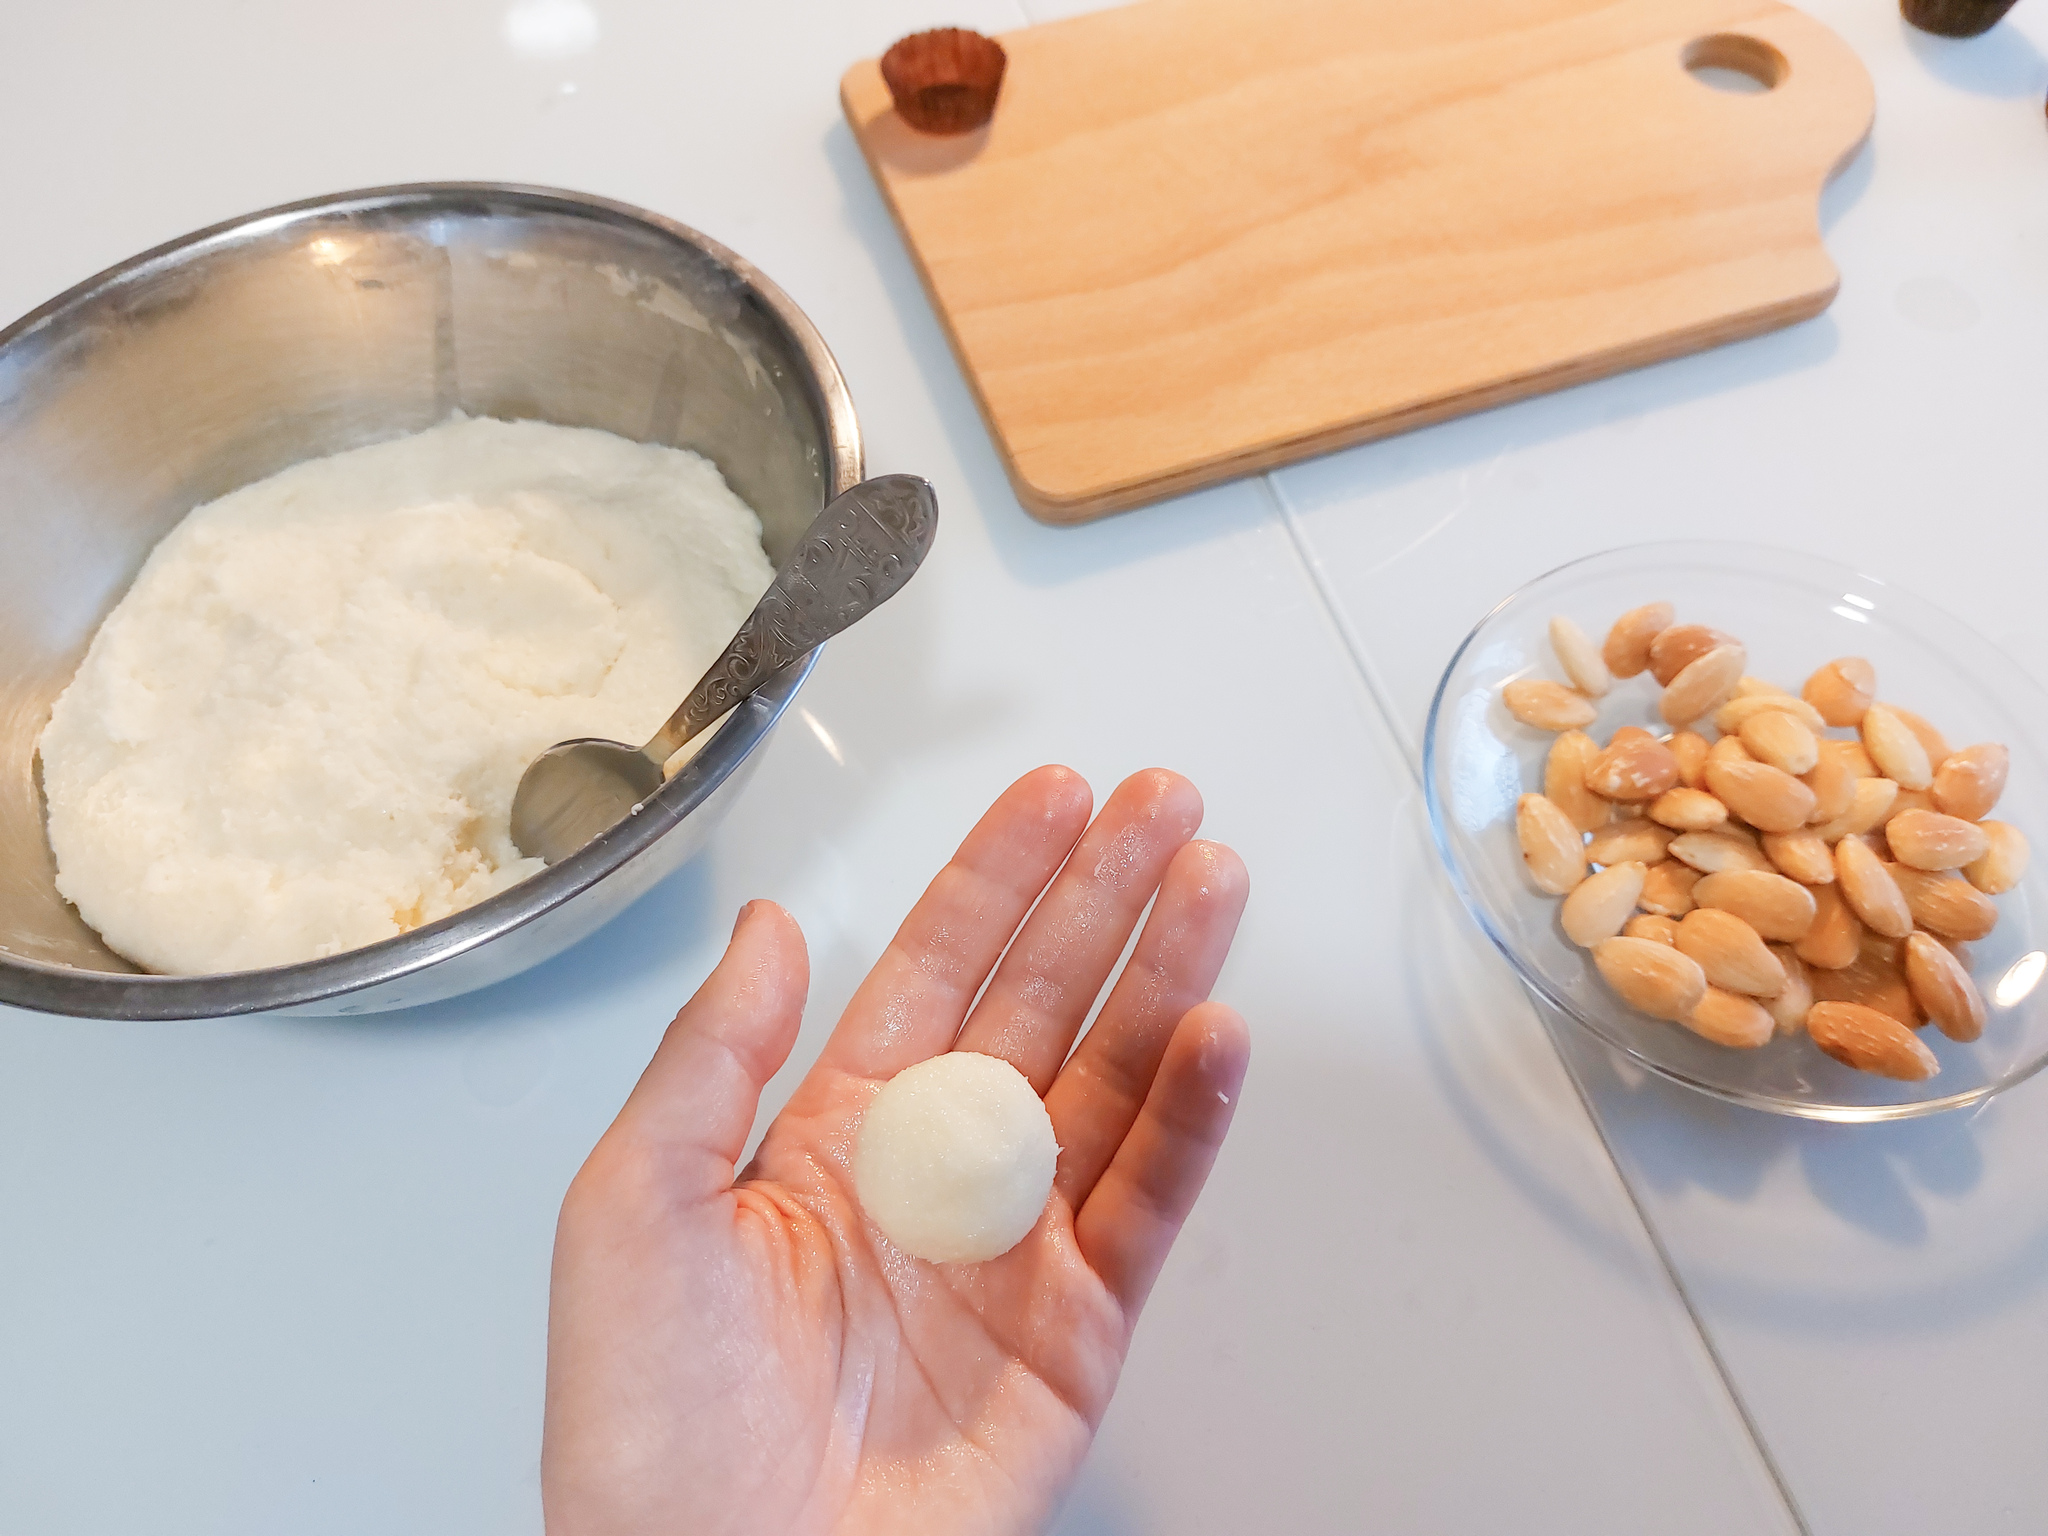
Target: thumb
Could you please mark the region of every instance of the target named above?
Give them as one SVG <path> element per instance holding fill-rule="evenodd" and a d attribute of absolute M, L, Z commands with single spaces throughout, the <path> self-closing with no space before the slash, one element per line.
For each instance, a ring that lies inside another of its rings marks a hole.
<path fill-rule="evenodd" d="M 611 1131 L 673 1158 L 681 1196 L 707 1197 L 727 1189 L 755 1117 L 762 1088 L 786 1060 L 798 1033 L 808 985 L 808 958 L 804 938 L 793 916 L 772 901 L 756 900 L 742 908 L 727 948 L 717 967 L 672 1022 Z"/>

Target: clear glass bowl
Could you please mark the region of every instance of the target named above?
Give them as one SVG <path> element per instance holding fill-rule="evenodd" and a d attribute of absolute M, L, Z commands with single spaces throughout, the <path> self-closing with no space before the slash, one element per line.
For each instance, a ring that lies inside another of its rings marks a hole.
<path fill-rule="evenodd" d="M 2048 988 L 2037 986 L 2047 965 L 2048 860 L 2036 860 L 2019 886 L 1996 899 L 2001 917 L 1992 935 L 1968 947 L 1989 1017 L 1981 1040 L 1958 1045 L 1928 1026 L 1919 1033 L 1939 1058 L 1940 1072 L 1925 1083 L 1898 1082 L 1848 1069 L 1825 1057 L 1802 1033 L 1751 1051 L 1729 1050 L 1628 1008 L 1600 979 L 1587 952 L 1568 942 L 1559 924 L 1559 900 L 1535 890 L 1524 871 L 1513 823 L 1517 797 L 1541 787 L 1544 759 L 1554 736 L 1516 722 L 1501 703 L 1502 686 L 1524 675 L 1565 679 L 1547 643 L 1550 617 L 1567 614 L 1598 641 L 1621 612 L 1661 598 L 1675 604 L 1679 622 L 1703 622 L 1738 636 L 1748 648 L 1750 673 L 1796 691 L 1813 669 L 1839 655 L 1864 655 L 1878 670 L 1878 696 L 1926 716 L 1955 747 L 1996 740 L 2011 750 L 2010 782 L 1994 814 L 2048 846 L 2048 695 L 2023 669 L 1960 621 L 1907 592 L 1833 561 L 1752 544 L 1689 542 L 1634 546 L 1575 561 L 1531 582 L 1487 613 L 1455 653 L 1431 703 L 1423 774 L 1433 835 L 1463 902 L 1529 987 L 1590 1033 L 1663 1077 L 1736 1103 L 1795 1116 L 1850 1122 L 1904 1118 L 1975 1104 L 2048 1065 Z M 1617 679 L 1589 730 L 1603 741 L 1619 726 L 1636 724 L 1664 733 L 1653 678 Z"/>

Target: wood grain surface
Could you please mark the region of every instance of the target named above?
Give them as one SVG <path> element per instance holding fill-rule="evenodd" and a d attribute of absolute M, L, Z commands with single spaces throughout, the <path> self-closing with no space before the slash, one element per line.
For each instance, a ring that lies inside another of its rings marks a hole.
<path fill-rule="evenodd" d="M 1874 95 L 1863 65 L 1830 30 L 1773 0 L 1144 0 L 1136 5 L 1001 35 L 1011 61 L 992 123 L 957 139 L 917 135 L 897 117 L 872 59 L 843 77 L 842 105 L 916 261 L 1025 507 L 1045 521 L 1083 520 L 1306 456 L 1786 325 L 1825 309 L 1838 284 L 1818 232 L 1818 192 L 1868 135 Z M 1712 88 L 1687 63 L 1731 65 L 1774 84 L 1749 95 Z"/>

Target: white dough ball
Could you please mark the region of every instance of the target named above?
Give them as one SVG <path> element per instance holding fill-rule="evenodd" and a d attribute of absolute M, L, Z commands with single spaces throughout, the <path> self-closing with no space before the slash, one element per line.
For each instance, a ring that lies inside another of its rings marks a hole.
<path fill-rule="evenodd" d="M 859 1132 L 852 1168 L 856 1193 L 867 1214 L 896 1246 L 917 1258 L 935 1262 L 987 1260 L 1007 1252 L 1033 1230 L 1051 1190 L 1059 1148 L 1045 1106 L 1026 1078 L 1008 1062 L 976 1052 L 944 1053 L 904 1069 L 883 1086 L 869 1106 Z"/>

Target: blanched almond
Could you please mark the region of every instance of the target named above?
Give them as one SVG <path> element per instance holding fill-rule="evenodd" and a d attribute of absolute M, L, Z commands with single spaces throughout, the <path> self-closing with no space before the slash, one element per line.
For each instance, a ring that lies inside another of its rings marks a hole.
<path fill-rule="evenodd" d="M 1875 696 L 1875 672 L 1870 663 L 1859 657 L 1845 657 L 1829 662 L 1809 677 L 1802 691 L 1803 698 L 1813 706 L 1829 725 L 1838 727 L 1858 725 Z"/>
<path fill-rule="evenodd" d="M 1766 1044 L 1774 1034 L 1774 1022 L 1771 1014 L 1753 999 L 1710 985 L 1700 1001 L 1679 1022 L 1696 1034 L 1726 1048 L 1753 1049 Z"/>
<path fill-rule="evenodd" d="M 1814 898 L 1807 888 L 1779 874 L 1765 871 L 1731 870 L 1705 876 L 1692 891 L 1696 907 L 1724 910 L 1739 918 L 1765 939 L 1790 942 L 1803 938 L 1812 925 L 1816 911 Z"/>
<path fill-rule="evenodd" d="M 1826 729 L 1826 723 L 1815 709 L 1804 701 L 1781 691 L 1740 693 L 1716 709 L 1713 721 L 1717 729 L 1725 734 L 1739 733 L 1749 720 L 1760 714 L 1774 712 L 1787 714 L 1801 721 L 1816 736 Z M 1753 680 L 1745 679 L 1740 688 Z"/>
<path fill-rule="evenodd" d="M 1596 964 L 1606 982 L 1630 1005 L 1657 1018 L 1679 1020 L 1699 1002 L 1706 989 L 1706 977 L 1698 964 L 1675 948 L 1647 939 L 1619 937 L 1603 941 L 1593 951 Z"/>
<path fill-rule="evenodd" d="M 1586 782 L 1595 793 L 1614 801 L 1635 802 L 1655 799 L 1679 782 L 1678 762 L 1666 746 L 1646 733 L 1625 739 L 1619 734 L 1587 769 Z"/>
<path fill-rule="evenodd" d="M 1755 762 L 1755 758 L 1749 753 L 1737 734 L 1718 738 L 1708 750 L 1701 776 L 1704 782 L 1705 770 L 1717 764 Z"/>
<path fill-rule="evenodd" d="M 1710 762 L 1706 774 L 1707 787 L 1737 816 L 1762 832 L 1791 831 L 1804 826 L 1816 803 L 1812 790 L 1788 773 L 1764 763 Z"/>
<path fill-rule="evenodd" d="M 1681 783 L 1687 788 L 1700 789 L 1704 782 L 1704 767 L 1710 750 L 1704 738 L 1691 731 L 1678 731 L 1666 742 L 1679 766 Z"/>
<path fill-rule="evenodd" d="M 1705 874 L 1738 869 L 1768 870 L 1772 867 L 1767 857 L 1758 849 L 1728 829 L 1709 832 L 1687 833 L 1672 839 L 1667 850 L 1671 857 Z"/>
<path fill-rule="evenodd" d="M 1982 997 L 1958 961 L 1938 940 L 1924 933 L 1914 933 L 1906 942 L 1904 965 L 1907 981 L 1921 1010 L 1950 1038 L 1962 1042 L 1974 1041 L 1982 1035 L 1986 1013 Z"/>
<path fill-rule="evenodd" d="M 1806 967 L 1791 947 L 1781 944 L 1773 944 L 1768 947 L 1786 971 L 1786 985 L 1779 993 L 1765 1000 L 1763 1005 L 1772 1017 L 1779 1035 L 1789 1035 L 1803 1030 L 1806 1014 L 1814 1002 L 1814 996 Z"/>
<path fill-rule="evenodd" d="M 1925 747 L 1903 720 L 1887 706 L 1874 703 L 1864 714 L 1860 728 L 1863 745 L 1881 773 L 1904 789 L 1926 789 L 1932 784 L 1932 771 Z"/>
<path fill-rule="evenodd" d="M 1647 913 L 1640 913 L 1628 920 L 1622 931 L 1622 936 L 1645 939 L 1675 947 L 1677 924 L 1671 917 Z"/>
<path fill-rule="evenodd" d="M 1675 727 L 1685 726 L 1709 713 L 1730 695 L 1746 664 L 1746 651 L 1738 644 L 1724 644 L 1706 652 L 1690 663 L 1667 684 L 1659 703 L 1660 713 L 1665 721 Z"/>
<path fill-rule="evenodd" d="M 1884 707 L 1909 728 L 1926 753 L 1931 766 L 1938 767 L 1952 752 L 1943 734 L 1923 717 L 1901 705 L 1888 703 Z"/>
<path fill-rule="evenodd" d="M 1765 834 L 1760 840 L 1764 853 L 1782 874 L 1807 886 L 1831 883 L 1835 878 L 1833 857 L 1829 846 L 1809 828 L 1791 832 Z"/>
<path fill-rule="evenodd" d="M 1546 757 L 1543 792 L 1581 832 L 1592 832 L 1607 824 L 1612 817 L 1612 806 L 1586 786 L 1586 770 L 1599 755 L 1601 750 L 1593 738 L 1580 730 L 1564 732 L 1555 738 Z"/>
<path fill-rule="evenodd" d="M 1516 817 L 1517 833 L 1526 867 L 1537 888 L 1554 895 L 1563 895 L 1577 886 L 1586 874 L 1586 855 L 1580 832 L 1556 805 L 1540 794 L 1524 794 L 1518 800 Z"/>
<path fill-rule="evenodd" d="M 1610 673 L 1598 650 L 1580 627 L 1566 615 L 1556 615 L 1549 622 L 1549 637 L 1555 657 L 1577 691 L 1589 697 L 1596 698 L 1606 695 L 1611 683 Z"/>
<path fill-rule="evenodd" d="M 1510 712 L 1521 723 L 1543 730 L 1562 731 L 1583 727 L 1595 720 L 1597 711 L 1586 698 L 1554 681 L 1524 678 L 1507 684 L 1503 690 L 1503 701 Z"/>
<path fill-rule="evenodd" d="M 1659 633 L 1670 627 L 1676 611 L 1670 602 L 1654 602 L 1631 610 L 1616 621 L 1608 633 L 1603 646 L 1602 659 L 1612 675 L 1621 678 L 1635 677 L 1649 666 L 1651 644 Z"/>
<path fill-rule="evenodd" d="M 1808 1034 L 1826 1054 L 1849 1067 L 1898 1080 L 1925 1081 L 1938 1073 L 1938 1060 L 1910 1029 L 1881 1012 L 1849 1002 L 1817 1002 L 1807 1015 Z"/>
<path fill-rule="evenodd" d="M 1741 726 L 1740 734 L 1745 747 L 1755 759 L 1796 777 L 1812 771 L 1818 762 L 1818 747 L 1814 733 L 1801 721 L 1782 711 L 1766 710 L 1751 715 Z"/>
<path fill-rule="evenodd" d="M 1825 749 L 1828 744 L 1823 741 L 1817 763 L 1812 770 L 1802 776 L 1802 781 L 1815 794 L 1815 808 L 1809 819 L 1810 824 L 1825 824 L 1843 816 L 1854 802 L 1856 778 L 1845 761 L 1838 755 L 1828 753 Z"/>
<path fill-rule="evenodd" d="M 2000 820 L 1980 823 L 1987 837 L 1987 852 L 1963 870 L 1969 883 L 1982 892 L 1993 895 L 2004 893 L 2017 885 L 2028 867 L 2030 852 L 2027 838 L 2015 827 Z"/>
<path fill-rule="evenodd" d="M 1905 812 L 1916 810 L 1936 811 L 1931 790 L 1912 790 L 1900 788 L 1881 825 L 1887 828 L 1892 821 Z"/>
<path fill-rule="evenodd" d="M 1678 950 L 1696 961 L 1711 984 L 1733 991 L 1762 996 L 1774 995 L 1786 985 L 1784 969 L 1753 928 L 1727 911 L 1697 907 L 1679 922 L 1676 943 Z"/>
<path fill-rule="evenodd" d="M 1896 864 L 1888 870 L 1906 900 L 1915 923 L 1945 940 L 1970 941 L 1989 936 L 1999 919 L 1996 905 L 1967 879 L 1956 874 L 1924 872 Z"/>
<path fill-rule="evenodd" d="M 1628 862 L 1607 867 L 1583 880 L 1564 898 L 1559 916 L 1566 935 L 1574 944 L 1589 948 L 1603 940 L 1618 935 L 1634 911 L 1647 873 L 1642 863 Z"/>
<path fill-rule="evenodd" d="M 1888 845 L 1898 861 L 1914 868 L 1931 871 L 1960 869 L 1981 858 L 1988 849 L 1988 836 L 1977 824 L 1935 811 L 1914 809 L 1894 815 L 1885 823 L 1884 832 Z"/>
<path fill-rule="evenodd" d="M 1945 813 L 1972 822 L 1981 821 L 1994 808 L 2007 782 L 2010 754 L 2004 745 L 1984 742 L 1955 752 L 1943 760 L 1936 769 L 1932 789 L 1936 807 Z"/>
<path fill-rule="evenodd" d="M 1913 920 L 1906 899 L 1886 867 L 1864 842 L 1851 836 L 1835 844 L 1837 887 L 1862 924 L 1887 938 L 1902 939 L 1913 929 Z"/>
<path fill-rule="evenodd" d="M 1711 830 L 1727 820 L 1727 808 L 1714 796 L 1704 791 L 1679 786 L 1665 791 L 1648 808 L 1649 817 L 1660 824 L 1683 832 Z"/>
<path fill-rule="evenodd" d="M 1658 684 L 1667 687 L 1690 664 L 1714 649 L 1738 645 L 1734 637 L 1707 625 L 1689 624 L 1669 627 L 1655 637 L 1649 650 L 1649 667 Z M 1730 693 L 1743 675 L 1740 668 L 1729 680 Z"/>
<path fill-rule="evenodd" d="M 1808 964 L 1823 969 L 1839 969 L 1851 965 L 1857 957 L 1864 931 L 1862 925 L 1843 899 L 1837 885 L 1829 884 L 1812 888 L 1816 909 L 1815 918 L 1806 935 L 1795 944 L 1795 953 Z"/>
<path fill-rule="evenodd" d="M 1857 736 L 1845 741 L 1830 740 L 1821 742 L 1821 752 L 1839 752 L 1842 761 L 1849 765 L 1849 772 L 1860 778 L 1884 778 L 1864 748 L 1864 737 Z"/>
<path fill-rule="evenodd" d="M 1860 778 L 1855 781 L 1853 798 L 1849 809 L 1835 820 L 1815 826 L 1813 830 L 1824 842 L 1836 843 L 1844 838 L 1867 832 L 1881 825 L 1889 814 L 1899 792 L 1895 782 L 1882 778 Z"/>
<path fill-rule="evenodd" d="M 1835 756 L 1841 760 L 1854 778 L 1875 778 L 1882 777 L 1859 739 L 1844 740 L 1831 738 L 1821 740 L 1819 746 L 1823 757 Z"/>
<path fill-rule="evenodd" d="M 1645 819 L 1638 817 L 1614 822 L 1594 833 L 1585 855 L 1592 862 L 1603 866 L 1626 862 L 1637 862 L 1649 865 L 1662 861 L 1673 835 L 1671 831 Z"/>
<path fill-rule="evenodd" d="M 1646 913 L 1676 919 L 1693 909 L 1691 891 L 1701 876 L 1699 872 L 1678 861 L 1668 859 L 1650 867 L 1646 873 L 1644 887 L 1637 902 Z"/>
<path fill-rule="evenodd" d="M 1907 1027 L 1917 1027 L 1923 1019 L 1904 975 L 1904 942 L 1865 931 L 1860 934 L 1857 954 L 1848 967 L 1812 970 L 1808 975 L 1817 1001 L 1857 1003 L 1886 1014 Z"/>

